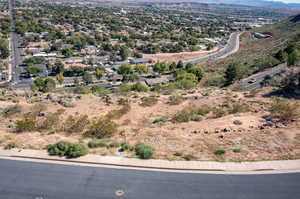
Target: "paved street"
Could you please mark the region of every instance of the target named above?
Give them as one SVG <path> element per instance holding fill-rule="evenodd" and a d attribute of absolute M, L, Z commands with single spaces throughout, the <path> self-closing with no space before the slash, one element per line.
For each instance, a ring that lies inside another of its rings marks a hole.
<path fill-rule="evenodd" d="M 262 84 L 265 79 L 265 78 L 269 76 L 271 78 L 278 74 L 282 73 L 283 72 L 289 68 L 285 65 L 287 64 L 281 64 L 277 66 L 258 73 L 251 76 L 240 81 L 239 85 L 247 89 L 257 89 L 263 86 L 262 85 Z M 251 82 L 251 80 L 253 80 L 256 82 Z"/>
<path fill-rule="evenodd" d="M 257 175 L 226 175 L 204 174 L 187 174 L 163 172 L 127 170 L 74 166 L 70 166 L 10 160 L 0 159 L 0 198 L 7 199 L 106 199 L 117 198 L 140 199 L 151 199 L 155 198 L 162 199 L 246 199 L 300 199 L 300 173 Z"/>
<path fill-rule="evenodd" d="M 28 78 L 24 79 L 25 78 L 20 78 L 22 72 L 24 72 L 24 68 L 20 67 L 20 63 L 21 64 L 23 60 L 21 54 L 21 48 L 19 48 L 20 42 L 20 37 L 15 31 L 15 24 L 13 20 L 12 22 L 11 28 L 12 32 L 10 34 L 11 50 L 11 54 L 12 60 L 11 58 L 12 76 L 12 85 L 15 87 L 21 88 L 25 88 L 30 87 L 31 83 L 32 85 L 32 80 Z M 13 11 L 14 4 L 14 0 L 9 0 L 9 12 L 11 19 L 13 18 L 14 14 L 14 9 Z"/>
<path fill-rule="evenodd" d="M 218 51 L 214 53 L 210 54 L 209 55 L 198 58 L 184 62 L 184 63 L 188 63 L 197 64 L 201 63 L 214 59 L 222 58 L 227 56 L 233 53 L 238 49 L 239 45 L 239 37 L 241 33 L 239 32 L 235 32 L 231 34 L 227 44 L 225 47 Z"/>

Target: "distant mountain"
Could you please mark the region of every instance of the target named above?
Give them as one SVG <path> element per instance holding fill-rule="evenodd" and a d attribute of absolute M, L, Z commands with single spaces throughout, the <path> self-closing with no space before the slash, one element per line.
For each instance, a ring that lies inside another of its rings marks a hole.
<path fill-rule="evenodd" d="M 276 1 L 258 0 L 195 0 L 196 2 L 205 3 L 210 3 L 223 4 L 227 4 L 244 5 L 260 7 L 264 7 L 282 9 L 300 10 L 300 3 L 287 3 Z"/>

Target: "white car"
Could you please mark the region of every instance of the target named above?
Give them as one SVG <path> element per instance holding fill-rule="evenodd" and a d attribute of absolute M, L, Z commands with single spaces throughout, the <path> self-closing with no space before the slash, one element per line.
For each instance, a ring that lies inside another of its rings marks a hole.
<path fill-rule="evenodd" d="M 250 84 L 252 84 L 256 82 L 256 79 L 255 78 L 251 78 L 248 82 Z"/>

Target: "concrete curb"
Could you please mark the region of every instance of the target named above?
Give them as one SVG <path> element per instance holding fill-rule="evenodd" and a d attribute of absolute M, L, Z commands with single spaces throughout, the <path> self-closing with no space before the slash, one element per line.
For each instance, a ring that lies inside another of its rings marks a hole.
<path fill-rule="evenodd" d="M 225 162 L 203 161 L 179 161 L 157 160 L 153 159 L 147 160 L 142 160 L 134 158 L 129 158 L 110 156 L 102 156 L 89 154 L 85 156 L 75 159 L 67 159 L 62 157 L 52 156 L 48 155 L 47 151 L 37 150 L 17 150 L 19 149 L 6 150 L 0 149 L 0 159 L 7 159 L 29 161 L 36 162 L 60 164 L 99 167 L 104 167 L 120 169 L 148 170 L 155 171 L 179 172 L 184 173 L 203 173 L 226 174 L 254 174 L 283 173 L 300 172 L 300 160 L 287 160 L 271 161 L 249 162 L 243 162 L 239 163 L 235 162 Z"/>

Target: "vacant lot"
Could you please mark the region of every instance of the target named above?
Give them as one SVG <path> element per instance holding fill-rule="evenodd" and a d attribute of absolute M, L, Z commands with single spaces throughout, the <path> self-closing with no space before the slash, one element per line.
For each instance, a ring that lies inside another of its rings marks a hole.
<path fill-rule="evenodd" d="M 0 143 L 4 147 L 13 142 L 18 148 L 26 148 L 41 149 L 52 143 L 63 140 L 74 142 L 80 141 L 87 143 L 92 139 L 84 136 L 88 126 L 79 130 L 67 131 L 66 127 L 69 116 L 73 116 L 73 122 L 85 115 L 90 121 L 107 115 L 111 111 L 115 111 L 110 116 L 118 126 L 118 130 L 114 132 L 112 137 L 105 139 L 105 142 L 110 143 L 110 147 L 101 147 L 90 150 L 94 153 L 104 155 L 116 155 L 119 143 L 126 142 L 132 145 L 141 142 L 148 144 L 155 149 L 154 158 L 169 159 L 186 159 L 231 161 L 254 160 L 289 159 L 300 158 L 300 121 L 277 123 L 265 117 L 270 115 L 270 106 L 273 100 L 262 96 L 265 92 L 270 92 L 270 88 L 259 92 L 234 92 L 229 90 L 213 89 L 198 89 L 188 92 L 181 91 L 172 95 L 140 94 L 128 94 L 127 97 L 114 95 L 107 97 L 97 97 L 91 94 L 81 96 L 69 94 L 45 94 L 28 97 L 30 93 L 4 91 L 0 104 L 2 115 L 0 126 Z M 15 132 L 16 121 L 23 118 L 24 114 L 38 110 L 36 104 L 43 104 L 43 108 L 39 113 L 38 120 L 43 121 L 52 114 L 63 110 L 63 114 L 59 114 L 59 119 L 52 123 L 55 128 L 50 127 L 46 130 L 26 132 Z M 142 101 L 150 99 L 158 98 L 147 106 L 141 105 Z M 125 100 L 131 106 L 125 110 L 121 108 Z M 6 109 L 19 104 L 20 109 Z M 126 156 L 134 156 L 134 152 L 126 152 Z M 65 98 L 69 100 L 68 103 L 64 102 Z M 122 109 L 122 113 L 116 110 Z"/>

